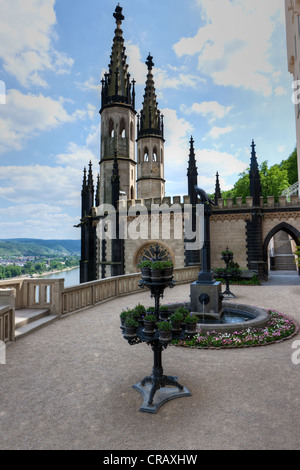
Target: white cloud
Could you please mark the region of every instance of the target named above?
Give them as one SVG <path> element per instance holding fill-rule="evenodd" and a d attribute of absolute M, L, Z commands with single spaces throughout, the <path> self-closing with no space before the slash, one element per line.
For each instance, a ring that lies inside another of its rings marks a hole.
<path fill-rule="evenodd" d="M 198 75 L 196 75 L 185 73 L 185 69 L 182 67 L 178 68 L 167 65 L 168 71 L 166 68 L 154 67 L 153 72 L 154 80 L 156 89 L 159 90 L 170 88 L 177 89 L 182 86 L 195 88 L 202 82 L 206 81 Z M 136 81 L 137 85 L 145 85 L 147 74 L 147 68 L 145 63 L 146 59 L 142 61 L 140 47 L 129 42 L 126 49 L 128 57 L 129 68 L 132 76 Z M 173 71 L 173 75 L 169 73 Z M 154 64 L 155 62 L 155 56 L 154 58 Z"/>
<path fill-rule="evenodd" d="M 217 119 L 221 119 L 224 117 L 232 110 L 233 106 L 224 106 L 219 103 L 215 101 L 204 101 L 200 103 L 194 103 L 189 109 L 185 104 L 181 105 L 180 110 L 186 114 L 191 114 L 193 113 L 202 115 L 205 117 L 209 117 L 209 122 L 213 122 Z"/>
<path fill-rule="evenodd" d="M 48 238 L 59 239 L 80 237 L 80 232 L 72 227 L 78 223 L 79 217 L 72 217 L 63 207 L 51 205 L 44 203 L 37 203 L 35 204 L 20 204 L 8 207 L 4 209 L 0 209 L 0 238 L 13 238 L 17 237 L 32 238 L 32 237 L 50 239 Z M 11 214 L 8 222 L 7 220 L 7 214 Z"/>
<path fill-rule="evenodd" d="M 30 93 L 24 94 L 17 90 L 13 89 L 7 92 L 6 101 L 6 105 L 0 108 L 0 153 L 11 150 L 21 150 L 24 146 L 27 140 L 39 134 L 39 133 L 53 129 L 67 122 L 73 122 L 79 119 L 93 118 L 97 109 L 92 105 L 88 104 L 86 110 L 76 110 L 70 115 L 64 107 L 65 101 L 62 97 L 57 100 L 50 97 L 44 96 L 43 94 L 35 95 Z"/>
<path fill-rule="evenodd" d="M 32 85 L 46 87 L 45 72 L 50 71 L 60 74 L 68 73 L 73 64 L 73 59 L 67 56 L 65 53 L 57 51 L 54 46 L 54 42 L 56 38 L 55 28 L 56 22 L 56 16 L 54 8 L 55 0 L 10 0 L 10 1 L 0 1 L 0 43 L 3 47 L 0 50 L 0 57 L 3 61 L 3 66 L 5 71 L 15 76 L 21 85 L 25 87 Z"/>
<path fill-rule="evenodd" d="M 198 55 L 198 69 L 202 74 L 211 76 L 216 85 L 241 87 L 252 90 L 267 96 L 272 93 L 272 75 L 274 71 L 269 57 L 270 49 L 270 42 L 275 26 L 273 19 L 274 15 L 280 15 L 282 8 L 282 0 L 198 0 L 202 13 L 203 25 L 194 37 L 183 38 L 173 46 L 178 57 Z"/>
<path fill-rule="evenodd" d="M 214 139 L 218 139 L 221 135 L 224 135 L 233 131 L 233 127 L 232 126 L 228 126 L 223 128 L 214 126 L 210 131 L 208 134 L 208 135 Z"/>
<path fill-rule="evenodd" d="M 278 96 L 287 95 L 287 91 L 281 86 L 280 86 L 276 88 L 275 91 L 275 95 Z"/>

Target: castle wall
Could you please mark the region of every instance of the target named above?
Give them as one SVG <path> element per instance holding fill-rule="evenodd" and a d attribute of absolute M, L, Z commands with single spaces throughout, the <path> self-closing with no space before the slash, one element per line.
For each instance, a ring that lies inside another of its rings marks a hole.
<path fill-rule="evenodd" d="M 300 205 L 297 195 L 289 200 L 285 197 L 280 197 L 279 203 L 275 203 L 273 197 L 268 198 L 268 202 L 264 204 L 262 200 L 260 207 L 253 207 L 253 200 L 249 197 L 244 205 L 241 198 L 237 198 L 237 203 L 233 204 L 232 200 L 218 199 L 218 206 L 214 206 L 210 220 L 211 262 L 211 268 L 224 267 L 224 263 L 221 259 L 221 252 L 228 247 L 234 254 L 234 262 L 238 263 L 240 267 L 245 269 L 249 268 L 247 230 L 247 224 L 252 221 L 253 213 L 262 219 L 262 234 L 258 232 L 254 242 L 260 247 L 271 231 L 284 221 L 300 233 Z M 124 259 L 125 267 L 125 274 L 137 272 L 136 264 L 144 248 L 152 244 L 159 243 L 168 249 L 176 268 L 185 267 L 184 218 L 189 216 L 183 210 L 185 204 L 189 204 L 190 200 L 188 196 L 137 200 L 119 200 L 119 209 L 121 216 L 121 221 L 126 222 L 126 234 Z M 163 204 L 170 210 L 170 215 L 151 211 L 153 204 L 159 205 Z M 111 241 L 107 240 L 106 246 L 107 262 L 111 261 Z M 110 277 L 111 269 L 109 264 L 106 268 L 106 277 Z M 98 261 L 101 261 L 101 250 L 100 248 Z"/>

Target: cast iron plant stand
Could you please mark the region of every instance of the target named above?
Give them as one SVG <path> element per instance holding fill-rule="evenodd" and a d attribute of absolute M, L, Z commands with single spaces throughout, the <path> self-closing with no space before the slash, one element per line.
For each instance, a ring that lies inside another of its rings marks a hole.
<path fill-rule="evenodd" d="M 144 328 L 140 326 L 137 332 L 136 337 L 132 338 L 126 336 L 123 331 L 124 337 L 130 345 L 132 345 L 144 342 L 151 346 L 154 355 L 152 374 L 146 377 L 133 387 L 142 394 L 144 401 L 139 411 L 150 413 L 156 413 L 159 407 L 166 402 L 175 398 L 187 396 L 192 396 L 187 388 L 178 383 L 178 377 L 163 375 L 162 358 L 162 351 L 167 348 L 172 339 L 182 339 L 186 334 L 183 330 L 179 332 L 172 332 L 170 339 L 165 340 L 160 338 L 158 330 L 151 335 L 144 332 Z M 175 283 L 172 279 L 164 282 L 163 278 L 161 282 L 154 282 L 143 280 L 139 281 L 139 287 L 144 288 L 149 288 L 151 292 L 151 298 L 155 298 L 155 312 L 156 320 L 159 321 L 159 312 L 160 298 L 163 298 L 165 288 L 170 287 L 174 287 Z M 177 387 L 175 389 L 167 386 Z"/>

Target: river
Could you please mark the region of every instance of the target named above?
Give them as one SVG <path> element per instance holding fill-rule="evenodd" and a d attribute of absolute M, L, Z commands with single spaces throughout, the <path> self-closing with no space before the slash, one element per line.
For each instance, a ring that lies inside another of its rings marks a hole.
<path fill-rule="evenodd" d="M 79 279 L 79 267 L 66 271 L 62 271 L 55 273 L 47 273 L 46 275 L 40 276 L 38 277 L 49 279 L 60 279 L 64 278 L 65 280 L 65 284 L 64 282 L 65 287 L 68 287 L 80 284 Z"/>

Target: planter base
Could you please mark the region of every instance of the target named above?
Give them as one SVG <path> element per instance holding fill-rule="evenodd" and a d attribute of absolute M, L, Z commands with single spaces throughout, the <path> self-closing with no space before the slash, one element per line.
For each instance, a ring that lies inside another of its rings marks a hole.
<path fill-rule="evenodd" d="M 152 385 L 149 383 L 142 385 L 142 381 L 132 387 L 137 390 L 142 394 L 143 398 L 143 403 L 139 411 L 149 413 L 155 414 L 158 410 L 160 406 L 169 401 L 173 399 L 182 397 L 191 396 L 191 392 L 185 387 L 182 387 L 182 390 L 168 387 L 161 388 L 157 390 L 153 398 L 152 404 L 149 406 L 149 399 L 152 389 Z M 174 387 L 177 381 L 177 377 L 168 377 L 174 383 Z"/>

